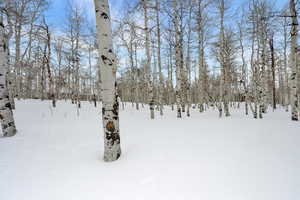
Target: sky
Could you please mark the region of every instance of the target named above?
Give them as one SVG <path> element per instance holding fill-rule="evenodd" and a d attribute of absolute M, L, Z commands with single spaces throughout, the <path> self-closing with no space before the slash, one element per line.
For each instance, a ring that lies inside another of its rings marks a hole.
<path fill-rule="evenodd" d="M 59 28 L 63 26 L 66 15 L 66 10 L 68 3 L 68 2 L 75 3 L 85 8 L 87 17 L 88 17 L 92 20 L 94 20 L 95 16 L 94 15 L 94 5 L 93 0 L 50 0 L 51 2 L 50 7 L 48 10 L 46 15 L 49 23 L 54 26 L 54 27 Z M 128 3 L 133 3 L 137 1 L 138 0 L 109 0 L 112 18 L 114 19 L 118 19 L 119 18 L 119 14 L 122 13 L 122 9 L 127 6 Z M 231 0 L 229 1 L 233 10 L 236 10 L 249 0 Z M 276 1 L 275 7 L 281 7 L 289 1 L 287 0 L 269 0 L 272 2 Z"/>
<path fill-rule="evenodd" d="M 51 2 L 49 9 L 47 10 L 46 17 L 48 23 L 52 28 L 58 32 L 62 32 L 65 24 L 65 19 L 67 14 L 66 9 L 68 7 L 68 3 L 74 3 L 79 5 L 79 7 L 83 7 L 85 11 L 84 15 L 88 17 L 90 21 L 95 21 L 94 8 L 94 0 L 50 0 Z M 132 4 L 139 0 L 109 0 L 112 19 L 120 19 L 120 13 L 126 8 L 129 3 Z M 231 10 L 235 11 L 239 9 L 239 8 L 250 0 L 228 0 L 230 3 Z M 282 8 L 286 3 L 287 5 L 288 0 L 268 0 L 271 2 L 276 2 L 273 7 Z M 119 63 L 125 64 L 125 60 Z M 136 19 L 139 20 L 141 19 Z"/>
<path fill-rule="evenodd" d="M 46 15 L 49 23 L 56 27 L 60 27 L 63 25 L 64 19 L 66 15 L 66 9 L 68 5 L 68 2 L 75 3 L 81 6 L 85 9 L 87 13 L 85 13 L 87 16 L 93 20 L 94 16 L 94 5 L 93 0 L 49 0 L 52 2 L 51 3 Z M 129 1 L 135 1 L 137 0 L 109 0 L 110 4 L 111 14 L 113 18 L 117 18 L 119 13 L 126 4 Z"/>

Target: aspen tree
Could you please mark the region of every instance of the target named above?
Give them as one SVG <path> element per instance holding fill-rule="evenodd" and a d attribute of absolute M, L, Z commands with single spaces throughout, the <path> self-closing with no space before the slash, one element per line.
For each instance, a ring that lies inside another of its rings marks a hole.
<path fill-rule="evenodd" d="M 156 0 L 156 17 L 157 35 L 157 57 L 159 73 L 159 98 L 159 105 L 160 115 L 163 115 L 163 91 L 164 87 L 162 70 L 161 57 L 161 38 L 160 21 L 160 0 Z"/>
<path fill-rule="evenodd" d="M 181 33 L 180 32 L 177 6 L 177 0 L 173 0 L 174 17 L 175 35 L 175 47 L 176 71 L 176 88 L 175 93 L 176 97 L 177 113 L 177 118 L 181 118 L 182 116 L 181 117 L 182 94 L 181 92 L 182 88 L 182 78 L 181 59 L 180 53 L 181 51 L 180 38 Z"/>
<path fill-rule="evenodd" d="M 286 17 L 284 19 L 283 29 L 284 33 L 284 75 L 285 79 L 284 90 L 285 91 L 284 94 L 285 100 L 284 98 L 285 108 L 286 112 L 288 112 L 290 103 L 290 92 L 289 81 L 287 69 L 288 68 L 287 57 L 287 39 L 288 35 L 287 30 L 287 22 L 288 24 Z"/>
<path fill-rule="evenodd" d="M 239 32 L 239 40 L 241 52 L 242 62 L 242 70 L 241 68 L 242 74 L 241 83 L 243 86 L 245 93 L 245 114 L 248 115 L 248 111 L 249 93 L 247 83 L 247 67 L 245 57 L 245 52 L 243 42 L 243 31 L 244 31 L 242 27 L 242 22 L 238 24 Z"/>
<path fill-rule="evenodd" d="M 297 84 L 297 74 L 298 68 L 297 70 L 298 65 L 297 46 L 297 38 L 298 32 L 297 28 L 298 24 L 296 8 L 296 5 L 294 0 L 290 0 L 290 13 L 292 18 L 291 37 L 291 66 L 292 72 L 290 80 L 291 80 L 291 119 L 294 121 L 298 121 L 298 103 Z"/>
<path fill-rule="evenodd" d="M 146 48 L 146 54 L 147 58 L 145 68 L 145 73 L 147 85 L 148 93 L 148 99 L 150 110 L 150 118 L 153 119 L 154 119 L 154 102 L 153 85 L 151 73 L 151 61 L 150 38 L 150 31 L 148 26 L 149 21 L 148 10 L 148 0 L 142 0 L 142 4 L 144 12 L 144 23 Z"/>
<path fill-rule="evenodd" d="M 2 129 L 2 133 L 4 137 L 7 137 L 14 136 L 17 132 L 15 124 L 12 110 L 11 105 L 9 98 L 9 92 L 7 86 L 7 80 L 6 80 L 8 73 L 8 40 L 11 34 L 6 35 L 5 27 L 3 21 L 2 15 L 0 15 L 0 120 Z"/>
<path fill-rule="evenodd" d="M 271 62 L 272 78 L 272 99 L 273 109 L 276 109 L 276 92 L 275 75 L 275 59 L 274 50 L 274 46 L 273 42 L 274 44 L 273 34 L 269 40 L 270 49 L 271 53 Z"/>
<path fill-rule="evenodd" d="M 220 41 L 221 45 L 220 52 L 220 59 L 221 69 L 222 75 L 220 84 L 220 97 L 222 98 L 223 102 L 225 115 L 226 117 L 230 116 L 229 109 L 229 90 L 230 86 L 229 67 L 230 67 L 228 62 L 227 61 L 228 58 L 227 57 L 225 50 L 225 33 L 224 22 L 225 8 L 225 4 L 224 0 L 220 0 L 219 4 L 220 20 Z"/>
<path fill-rule="evenodd" d="M 191 86 L 190 88 L 191 82 L 191 46 L 191 37 L 192 29 L 191 25 L 192 15 L 192 10 L 193 6 L 192 1 L 189 1 L 189 5 L 188 23 L 187 44 L 187 48 L 186 65 L 186 69 L 187 73 L 186 78 L 186 92 L 187 108 L 187 116 L 190 117 L 191 98 Z"/>
<path fill-rule="evenodd" d="M 117 91 L 116 73 L 117 69 L 116 62 L 116 57 L 113 51 L 112 34 L 110 13 L 108 0 L 94 0 L 96 19 L 97 34 L 100 68 L 101 72 L 102 90 L 102 116 L 104 132 L 104 161 L 108 162 L 117 160 L 121 154 L 120 140 L 119 125 L 119 107 Z"/>
<path fill-rule="evenodd" d="M 197 83 L 198 88 L 198 92 L 197 92 L 199 100 L 199 111 L 202 112 L 204 111 L 204 107 L 203 105 L 206 100 L 207 102 L 207 95 L 208 91 L 207 84 L 207 72 L 205 58 L 205 44 L 206 34 L 208 27 L 207 25 L 208 17 L 206 14 L 206 10 L 210 3 L 209 1 L 202 0 L 198 0 L 198 4 L 196 14 L 195 12 L 196 17 L 198 41 L 198 58 L 199 68 L 198 85 Z"/>
<path fill-rule="evenodd" d="M 52 106 L 55 107 L 56 107 L 56 103 L 54 89 L 54 85 L 53 78 L 51 72 L 50 64 L 51 60 L 51 36 L 48 25 L 47 26 L 46 22 L 44 18 L 44 22 L 45 28 L 44 26 L 46 33 L 46 40 L 48 51 L 46 58 L 46 62 L 48 78 L 49 82 L 49 90 L 50 98 L 52 101 Z"/>

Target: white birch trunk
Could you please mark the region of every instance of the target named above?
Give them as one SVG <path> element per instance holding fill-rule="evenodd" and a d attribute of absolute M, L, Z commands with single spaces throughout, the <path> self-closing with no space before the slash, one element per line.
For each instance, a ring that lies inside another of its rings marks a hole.
<path fill-rule="evenodd" d="M 8 71 L 8 58 L 7 39 L 5 33 L 5 28 L 2 19 L 1 15 L 0 17 L 0 118 L 2 130 L 2 135 L 5 137 L 13 136 L 17 133 L 16 129 L 12 111 L 11 104 L 9 98 L 9 94 L 7 86 L 7 82 L 6 80 Z"/>
<path fill-rule="evenodd" d="M 284 20 L 284 52 L 284 75 L 285 79 L 284 88 L 284 94 L 281 95 L 284 95 L 284 99 L 285 109 L 287 113 L 289 111 L 290 99 L 290 95 L 289 89 L 290 91 L 289 82 L 289 81 L 287 69 L 288 68 L 287 61 L 287 29 L 287 21 L 285 17 Z"/>
<path fill-rule="evenodd" d="M 146 45 L 146 49 L 147 61 L 145 67 L 146 80 L 148 89 L 148 99 L 150 110 L 150 118 L 153 119 L 154 119 L 154 99 L 153 88 L 153 84 L 151 74 L 151 62 L 150 43 L 150 31 L 148 27 L 148 22 L 149 20 L 148 15 L 148 11 L 147 4 L 148 0 L 143 0 L 144 16 L 144 20 Z"/>
<path fill-rule="evenodd" d="M 175 93 L 176 97 L 177 113 L 177 118 L 181 118 L 181 110 L 182 96 L 181 94 L 182 76 L 180 52 L 180 33 L 178 21 L 177 0 L 173 0 L 174 13 L 175 17 L 174 21 L 175 21 L 174 25 L 175 25 L 175 47 L 176 71 L 176 86 Z"/>
<path fill-rule="evenodd" d="M 292 106 L 291 113 L 291 119 L 294 121 L 298 121 L 298 103 L 297 84 L 297 68 L 298 64 L 297 51 L 297 27 L 298 23 L 296 9 L 295 1 L 294 0 L 290 0 L 290 10 L 292 18 L 291 38 L 291 67 L 292 71 L 291 78 L 291 108 Z"/>
<path fill-rule="evenodd" d="M 97 37 L 99 48 L 99 58 L 101 74 L 102 88 L 102 114 L 104 133 L 104 161 L 108 162 L 117 160 L 121 154 L 120 142 L 119 123 L 119 108 L 117 92 L 116 72 L 117 68 L 116 63 L 116 57 L 113 51 L 112 34 L 110 14 L 108 0 L 94 0 L 96 17 Z"/>
<path fill-rule="evenodd" d="M 160 8 L 160 0 L 156 0 L 156 14 L 157 32 L 157 46 L 158 44 L 157 51 L 157 56 L 159 72 L 159 105 L 160 115 L 163 115 L 163 93 L 164 87 L 162 70 L 161 57 L 161 41 L 160 36 L 161 38 L 160 29 L 160 20 L 159 16 Z"/>

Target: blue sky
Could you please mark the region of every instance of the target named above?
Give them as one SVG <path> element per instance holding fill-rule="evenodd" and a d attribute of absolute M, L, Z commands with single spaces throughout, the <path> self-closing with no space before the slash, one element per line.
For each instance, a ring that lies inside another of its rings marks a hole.
<path fill-rule="evenodd" d="M 84 14 L 89 18 L 94 21 L 95 16 L 94 15 L 94 8 L 93 1 L 95 0 L 51 0 L 52 2 L 48 11 L 46 15 L 47 21 L 52 27 L 53 28 L 59 31 L 63 31 L 63 28 L 65 24 L 66 10 L 68 3 L 69 2 L 78 4 L 83 6 L 86 13 Z M 112 18 L 117 19 L 119 18 L 119 13 L 122 13 L 123 9 L 130 3 L 131 4 L 139 0 L 109 0 Z M 234 11 L 238 9 L 243 5 L 249 1 L 250 0 L 229 0 L 232 10 Z M 288 0 L 268 0 L 271 2 L 277 2 L 275 3 L 274 3 L 274 7 L 281 8 L 286 4 L 287 4 Z M 122 63 L 124 64 L 126 60 L 126 58 Z M 231 17 L 235 18 L 235 16 Z M 139 20 L 141 19 L 136 19 Z M 124 58 L 127 56 L 123 57 Z"/>
<path fill-rule="evenodd" d="M 48 22 L 52 25 L 58 28 L 62 26 L 64 22 L 64 19 L 66 15 L 66 10 L 65 12 L 68 2 L 68 1 L 72 3 L 76 3 L 84 6 L 86 11 L 90 12 L 86 13 L 88 17 L 94 18 L 94 11 L 93 0 L 50 0 L 51 4 L 49 10 L 48 10 L 46 15 L 47 15 Z M 132 3 L 138 0 L 109 0 L 111 9 L 111 14 L 113 18 L 118 18 L 118 12 L 122 12 L 122 8 L 124 8 L 128 3 Z M 231 0 L 230 3 L 233 8 L 233 9 L 237 9 L 238 7 L 250 0 Z M 281 7 L 289 1 L 287 0 L 270 0 L 272 3 L 273 1 L 278 2 L 273 6 L 277 7 Z"/>
<path fill-rule="evenodd" d="M 51 2 L 50 6 L 46 14 L 49 23 L 55 27 L 59 27 L 63 25 L 65 16 L 66 16 L 66 10 L 68 3 L 69 2 L 78 4 L 83 6 L 87 12 L 90 11 L 88 12 L 90 13 L 86 13 L 88 17 L 94 18 L 94 11 L 93 0 L 50 0 Z M 111 13 L 113 17 L 117 17 L 117 13 L 121 11 L 124 6 L 130 1 L 131 3 L 137 0 L 109 0 L 111 9 Z"/>

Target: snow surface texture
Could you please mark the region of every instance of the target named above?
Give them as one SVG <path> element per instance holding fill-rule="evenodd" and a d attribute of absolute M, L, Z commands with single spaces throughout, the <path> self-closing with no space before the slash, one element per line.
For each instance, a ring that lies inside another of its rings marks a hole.
<path fill-rule="evenodd" d="M 125 110 L 121 109 L 120 124 L 122 151 L 121 159 L 112 163 L 106 163 L 102 160 L 103 152 L 103 137 L 100 108 L 95 108 L 89 102 L 82 102 L 82 108 L 78 117 L 76 107 L 68 102 L 59 101 L 56 108 L 52 110 L 50 101 L 25 100 L 27 101 L 17 101 L 15 115 L 18 132 L 13 138 L 0 138 L 0 200 L 7 200 L 296 200 L 300 198 L 300 123 L 291 121 L 288 113 L 282 110 L 274 112 L 270 109 L 264 120 L 256 120 L 244 115 L 242 110 L 238 111 L 232 111 L 232 117 L 219 119 L 217 111 L 212 110 L 202 114 L 192 109 L 191 118 L 176 119 L 176 113 L 167 108 L 163 117 L 157 114 L 155 120 L 151 120 L 147 108 L 137 111 L 128 103 Z"/>

